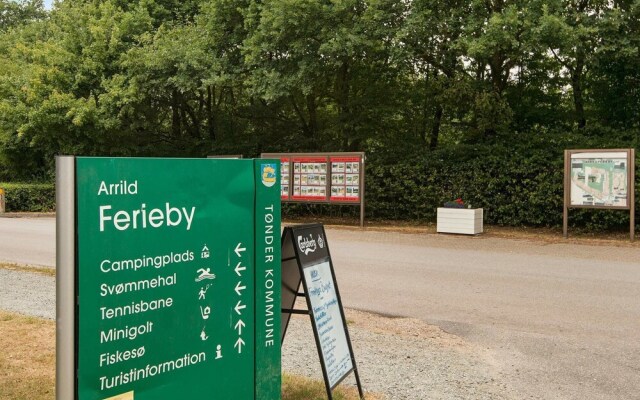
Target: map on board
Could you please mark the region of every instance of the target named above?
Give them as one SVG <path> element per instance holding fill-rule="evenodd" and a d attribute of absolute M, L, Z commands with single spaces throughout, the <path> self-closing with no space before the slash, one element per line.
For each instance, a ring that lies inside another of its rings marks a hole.
<path fill-rule="evenodd" d="M 576 206 L 628 207 L 628 160 L 626 152 L 586 152 L 571 154 L 571 165 L 570 169 L 571 183 L 571 205 Z"/>

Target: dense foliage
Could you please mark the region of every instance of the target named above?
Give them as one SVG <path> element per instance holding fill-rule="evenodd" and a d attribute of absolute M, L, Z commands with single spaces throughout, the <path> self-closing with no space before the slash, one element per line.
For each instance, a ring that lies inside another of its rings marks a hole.
<path fill-rule="evenodd" d="M 0 182 L 0 188 L 4 189 L 5 195 L 6 212 L 50 212 L 55 211 L 55 188 L 53 184 L 12 183 L 4 183 Z"/>
<path fill-rule="evenodd" d="M 590 138 L 573 134 L 546 134 L 541 132 L 536 137 L 505 145 L 505 140 L 498 138 L 489 143 L 461 145 L 434 150 L 426 156 L 412 158 L 397 164 L 371 162 L 367 179 L 368 214 L 372 217 L 434 221 L 436 216 L 436 206 L 460 197 L 471 207 L 481 207 L 485 209 L 485 221 L 489 223 L 516 226 L 561 226 L 563 201 L 563 149 L 586 144 L 590 148 L 601 148 L 605 142 L 599 138 Z M 571 210 L 570 215 L 571 225 L 596 229 L 607 228 L 628 228 L 629 212 L 623 212 L 584 210 Z M 614 145 L 631 142 L 616 139 Z M 639 158 L 636 163 L 637 175 L 640 171 Z"/>
<path fill-rule="evenodd" d="M 433 219 L 436 204 L 459 197 L 488 208 L 489 221 L 504 224 L 559 225 L 563 148 L 637 147 L 640 130 L 640 0 L 470 0 L 466 1 L 326 0 L 62 0 L 50 11 L 43 10 L 41 0 L 0 0 L 0 180 L 51 180 L 55 154 L 177 156 L 204 156 L 210 154 L 242 154 L 249 156 L 278 151 L 366 151 L 368 155 L 368 207 L 372 217 Z M 622 223 L 616 212 L 601 221 L 608 226 Z"/>

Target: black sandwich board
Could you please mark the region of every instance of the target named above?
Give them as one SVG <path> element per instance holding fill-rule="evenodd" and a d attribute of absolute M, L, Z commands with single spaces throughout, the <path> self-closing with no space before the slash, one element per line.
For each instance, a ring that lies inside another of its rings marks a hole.
<path fill-rule="evenodd" d="M 281 340 L 285 337 L 291 314 L 306 314 L 310 316 L 329 400 L 333 399 L 332 390 L 353 371 L 360 396 L 364 400 L 364 396 L 351 343 L 324 228 L 322 224 L 312 224 L 285 228 L 282 235 L 282 313 Z M 298 310 L 294 308 L 297 297 L 306 297 L 307 310 Z M 304 290 L 300 292 L 301 282 Z"/>

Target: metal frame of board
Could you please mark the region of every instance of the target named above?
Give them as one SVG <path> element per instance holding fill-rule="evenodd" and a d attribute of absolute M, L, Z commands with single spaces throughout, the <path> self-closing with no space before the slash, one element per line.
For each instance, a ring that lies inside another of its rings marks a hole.
<path fill-rule="evenodd" d="M 365 152 L 322 152 L 320 153 L 262 153 L 260 158 L 269 158 L 280 159 L 287 158 L 289 166 L 289 184 L 288 195 L 286 199 L 280 198 L 284 202 L 297 203 L 320 204 L 355 205 L 360 205 L 360 226 L 364 228 L 365 200 Z M 293 199 L 293 177 L 294 173 L 293 168 L 293 158 L 324 158 L 323 162 L 327 162 L 327 170 L 326 174 L 328 178 L 325 185 L 326 191 L 325 199 Z M 353 158 L 357 157 L 359 161 L 359 200 L 355 201 L 339 200 L 331 200 L 331 177 L 333 172 L 331 166 L 331 158 Z"/>
<path fill-rule="evenodd" d="M 563 234 L 564 238 L 568 238 L 568 229 L 569 209 L 571 208 L 625 210 L 629 210 L 630 214 L 630 241 L 634 242 L 635 234 L 635 149 L 573 149 L 564 151 L 564 194 L 563 217 Z M 571 156 L 577 153 L 625 153 L 627 158 L 627 206 L 579 205 L 571 205 Z"/>
<path fill-rule="evenodd" d="M 292 227 L 285 227 L 282 236 L 283 249 L 286 241 L 289 236 L 291 239 L 294 251 L 294 256 L 286 256 L 283 250 L 283 261 L 291 261 L 295 259 L 298 267 L 297 271 L 299 280 L 297 289 L 290 288 L 295 291 L 296 297 L 305 297 L 307 305 L 307 310 L 302 310 L 291 308 L 283 308 L 281 313 L 288 314 L 303 314 L 309 316 L 313 330 L 317 349 L 322 369 L 327 395 L 329 400 L 333 400 L 333 396 L 332 391 L 353 371 L 360 398 L 364 400 L 364 395 L 351 341 L 348 329 L 340 292 L 338 286 L 330 251 L 327 240 L 327 255 L 324 262 L 328 262 L 336 295 L 336 298 L 341 316 L 341 320 L 344 330 L 352 364 L 352 369 L 347 372 L 332 385 L 330 385 L 327 367 L 324 360 L 320 335 L 315 323 L 315 314 L 311 302 L 308 289 L 308 285 L 304 273 L 304 269 L 310 267 L 317 265 L 318 263 L 303 265 L 298 246 L 293 245 L 295 242 L 296 231 L 311 229 L 320 229 L 326 241 L 326 233 L 323 224 L 309 224 Z M 282 339 L 284 339 L 290 318 L 283 320 L 282 333 Z M 302 284 L 304 291 L 299 293 L 300 283 Z M 283 269 L 283 279 L 285 278 Z"/>

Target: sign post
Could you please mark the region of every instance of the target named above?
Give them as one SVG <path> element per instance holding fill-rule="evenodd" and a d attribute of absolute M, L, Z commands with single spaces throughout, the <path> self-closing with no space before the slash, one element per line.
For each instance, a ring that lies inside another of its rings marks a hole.
<path fill-rule="evenodd" d="M 284 339 L 291 314 L 309 314 L 321 364 L 327 393 L 329 400 L 333 399 L 332 390 L 353 371 L 360 397 L 364 400 L 364 395 L 358 372 L 335 275 L 324 228 L 321 224 L 286 227 L 282 237 L 282 320 L 281 338 Z M 306 297 L 307 310 L 294 309 L 296 297 Z M 304 293 L 299 291 L 302 282 Z"/>
<path fill-rule="evenodd" d="M 622 210 L 630 210 L 630 240 L 634 242 L 635 230 L 635 149 L 592 149 L 590 150 L 565 150 L 563 224 L 563 237 L 568 238 L 569 208 L 584 208 Z"/>
<path fill-rule="evenodd" d="M 280 269 L 278 248 L 273 246 L 274 232 L 280 231 L 280 210 L 277 160 L 156 159 L 60 157 L 57 161 L 58 225 L 58 350 L 57 399 L 131 400 L 187 398 L 191 399 L 230 398 L 275 400 L 280 398 L 280 347 L 278 341 L 279 320 L 277 313 L 279 294 L 273 287 Z"/>

